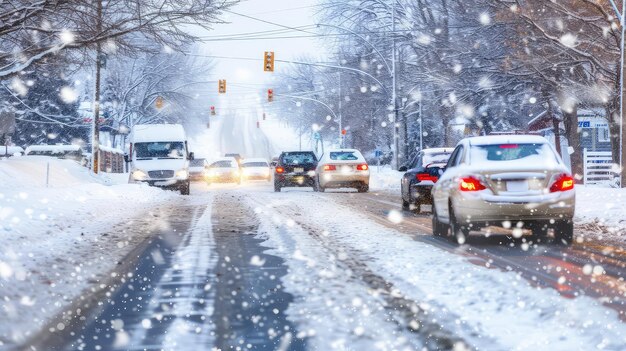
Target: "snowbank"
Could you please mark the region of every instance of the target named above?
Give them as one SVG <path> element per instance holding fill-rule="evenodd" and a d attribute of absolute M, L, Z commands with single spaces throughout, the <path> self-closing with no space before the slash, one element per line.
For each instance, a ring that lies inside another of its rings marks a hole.
<path fill-rule="evenodd" d="M 3 316 L 0 325 L 0 349 L 22 341 L 43 326 L 66 305 L 80 295 L 85 289 L 106 277 L 119 261 L 143 238 L 131 236 L 126 232 L 128 223 L 138 217 L 152 217 L 146 214 L 167 199 L 178 198 L 177 194 L 146 186 L 127 184 L 127 175 L 98 176 L 71 160 L 62 160 L 41 156 L 23 156 L 0 161 L 0 240 L 3 244 L 0 250 L 0 310 Z M 46 170 L 48 163 L 50 171 L 49 187 L 45 187 Z"/>
<path fill-rule="evenodd" d="M 370 189 L 374 191 L 388 190 L 396 192 L 399 196 L 400 192 L 400 185 L 402 177 L 405 172 L 399 172 L 392 169 L 389 165 L 379 167 L 375 165 L 370 164 Z"/>

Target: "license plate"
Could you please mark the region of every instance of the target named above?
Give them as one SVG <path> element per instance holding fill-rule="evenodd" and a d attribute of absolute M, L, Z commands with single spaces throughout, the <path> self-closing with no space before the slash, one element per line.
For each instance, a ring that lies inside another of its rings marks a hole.
<path fill-rule="evenodd" d="M 300 167 L 295 167 L 294 170 L 295 173 L 302 173 L 304 172 L 304 168 Z"/>
<path fill-rule="evenodd" d="M 507 191 L 512 192 L 521 192 L 528 191 L 529 187 L 528 182 L 527 180 L 524 180 L 520 181 L 507 181 L 506 183 Z"/>

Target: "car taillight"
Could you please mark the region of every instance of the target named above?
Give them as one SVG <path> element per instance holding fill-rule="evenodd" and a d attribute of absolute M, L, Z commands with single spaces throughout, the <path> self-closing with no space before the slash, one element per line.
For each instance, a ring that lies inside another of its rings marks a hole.
<path fill-rule="evenodd" d="M 464 178 L 460 178 L 459 182 L 461 191 L 477 191 L 486 189 L 486 188 L 478 179 L 471 177 L 462 177 Z"/>
<path fill-rule="evenodd" d="M 334 165 L 324 165 L 323 168 L 324 171 L 334 171 L 336 170 L 336 166 Z"/>
<path fill-rule="evenodd" d="M 438 177 L 430 175 L 429 173 L 417 173 L 416 175 L 416 179 L 419 181 L 429 181 L 436 182 L 438 179 Z"/>
<path fill-rule="evenodd" d="M 284 168 L 279 166 L 275 168 L 276 173 L 284 173 Z"/>
<path fill-rule="evenodd" d="M 518 148 L 518 145 L 516 144 L 501 144 L 500 143 L 499 148 L 504 149 L 514 149 Z"/>
<path fill-rule="evenodd" d="M 571 176 L 564 174 L 560 176 L 559 176 L 555 182 L 554 182 L 550 188 L 550 192 L 555 192 L 571 190 L 574 188 L 574 184 L 575 182 L 574 180 Z"/>
<path fill-rule="evenodd" d="M 361 164 L 357 166 L 357 170 L 361 171 L 365 171 L 368 170 L 368 165 L 366 164 Z"/>

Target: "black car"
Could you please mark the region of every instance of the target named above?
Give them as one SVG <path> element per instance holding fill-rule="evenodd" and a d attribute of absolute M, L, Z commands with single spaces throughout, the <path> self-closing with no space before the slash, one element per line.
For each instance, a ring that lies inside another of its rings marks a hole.
<path fill-rule="evenodd" d="M 421 204 L 432 205 L 431 191 L 434 184 L 445 169 L 446 164 L 454 148 L 435 148 L 421 150 L 408 164 L 399 168 L 399 171 L 405 172 L 401 182 L 402 209 L 407 210 L 413 209 L 417 213 L 421 213 Z"/>
<path fill-rule="evenodd" d="M 276 192 L 280 192 L 283 187 L 313 187 L 314 191 L 317 191 L 317 185 L 315 173 L 318 161 L 315 155 L 312 151 L 293 151 L 289 152 L 283 152 L 279 157 L 274 170 L 274 188 Z"/>

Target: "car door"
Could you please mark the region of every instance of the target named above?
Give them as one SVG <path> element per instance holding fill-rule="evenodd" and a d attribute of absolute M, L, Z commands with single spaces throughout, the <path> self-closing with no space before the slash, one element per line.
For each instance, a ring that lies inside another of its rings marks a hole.
<path fill-rule="evenodd" d="M 436 206 L 436 211 L 440 220 L 444 218 L 446 222 L 449 218 L 449 207 L 448 207 L 450 192 L 454 184 L 454 179 L 456 178 L 458 171 L 458 166 L 463 157 L 464 151 L 464 145 L 460 145 L 456 147 L 451 156 L 446 167 L 446 171 L 442 174 L 438 181 L 433 188 L 432 192 L 434 205 Z"/>

